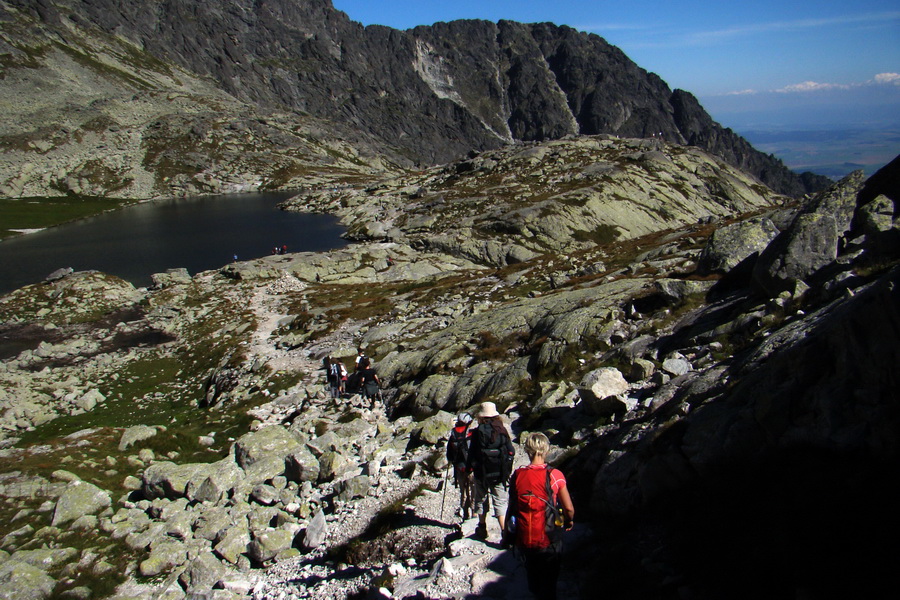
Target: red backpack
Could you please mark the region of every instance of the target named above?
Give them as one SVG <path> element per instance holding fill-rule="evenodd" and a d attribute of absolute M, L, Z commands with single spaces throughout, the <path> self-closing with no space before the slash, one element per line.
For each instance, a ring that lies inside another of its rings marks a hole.
<path fill-rule="evenodd" d="M 550 466 L 542 469 L 532 468 L 522 468 L 516 472 L 514 482 L 515 490 L 514 509 L 516 546 L 528 549 L 546 549 L 552 547 L 557 550 L 562 541 L 563 525 L 563 513 L 553 497 Z"/>

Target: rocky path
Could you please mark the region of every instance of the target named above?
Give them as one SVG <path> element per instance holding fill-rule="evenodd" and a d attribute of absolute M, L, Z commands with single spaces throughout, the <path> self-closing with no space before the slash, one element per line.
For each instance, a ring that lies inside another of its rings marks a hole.
<path fill-rule="evenodd" d="M 462 520 L 458 513 L 459 491 L 448 481 L 425 470 L 417 470 L 412 477 L 403 477 L 386 464 L 376 478 L 373 494 L 351 503 L 337 503 L 327 515 L 322 546 L 295 559 L 277 563 L 258 575 L 250 594 L 254 600 L 297 600 L 309 598 L 337 600 L 364 594 L 371 598 L 403 598 L 407 597 L 448 598 L 482 597 L 525 600 L 531 597 L 527 590 L 524 568 L 512 552 L 501 549 L 497 519 L 489 518 L 489 535 L 487 541 L 473 538 L 477 519 Z M 304 384 L 321 383 L 319 354 L 329 348 L 351 348 L 355 346 L 352 329 L 343 329 L 318 342 L 315 348 L 288 350 L 276 347 L 272 335 L 287 316 L 283 309 L 284 294 L 305 290 L 306 284 L 289 275 L 242 295 L 244 304 L 254 313 L 257 325 L 247 350 L 249 355 L 262 360 L 273 369 L 304 373 Z M 349 565 L 333 559 L 343 546 L 365 535 L 367 530 L 386 510 L 395 512 L 390 533 L 382 536 L 388 555 L 360 562 L 361 566 Z M 574 588 L 564 575 L 560 584 L 560 591 Z M 425 549 L 420 557 L 404 550 L 417 546 Z M 516 465 L 525 463 L 525 456 L 520 452 Z M 577 539 L 578 531 L 569 534 Z"/>
<path fill-rule="evenodd" d="M 297 600 L 309 598 L 337 600 L 364 594 L 366 598 L 422 598 L 435 599 L 494 598 L 506 600 L 530 600 L 524 568 L 513 552 L 501 548 L 499 523 L 492 517 L 488 519 L 489 534 L 487 540 L 475 539 L 476 517 L 463 521 L 458 513 L 459 491 L 447 480 L 445 493 L 443 478 L 424 472 L 405 480 L 395 472 L 388 471 L 379 477 L 379 491 L 359 501 L 340 507 L 328 516 L 326 540 L 323 547 L 296 559 L 276 564 L 262 574 L 251 593 L 253 600 Z M 391 533 L 381 537 L 392 540 L 399 552 L 417 543 L 428 547 L 433 542 L 433 551 L 427 556 L 416 558 L 391 557 L 362 566 L 354 566 L 328 561 L 329 553 L 364 533 L 371 522 L 387 507 L 401 500 L 420 487 L 426 491 L 403 503 Z M 559 585 L 561 597 L 577 597 L 577 589 L 571 573 L 564 568 Z M 579 527 L 568 535 L 568 564 L 572 567 L 578 542 L 588 531 Z M 526 462 L 520 452 L 516 465 Z"/>
<path fill-rule="evenodd" d="M 382 508 L 421 484 L 440 486 L 440 478 L 424 476 L 403 482 L 387 480 L 381 485 L 391 485 L 391 491 L 379 497 L 369 497 L 329 516 L 329 532 L 325 547 L 295 560 L 278 564 L 268 569 L 253 589 L 253 600 L 293 600 L 309 598 L 339 600 L 368 590 L 369 598 L 461 598 L 474 596 L 487 598 L 530 599 L 525 583 L 524 570 L 512 554 L 501 549 L 499 529 L 495 519 L 491 519 L 488 541 L 475 540 L 473 536 L 477 518 L 461 522 L 454 512 L 459 500 L 456 490 L 450 485 L 445 499 L 441 491 L 428 491 L 404 507 L 401 522 L 407 525 L 396 528 L 395 533 L 408 542 L 430 540 L 443 545 L 438 558 L 429 560 L 403 559 L 360 567 L 329 563 L 325 559 L 329 551 L 362 532 Z M 380 590 L 372 581 L 385 582 Z"/>

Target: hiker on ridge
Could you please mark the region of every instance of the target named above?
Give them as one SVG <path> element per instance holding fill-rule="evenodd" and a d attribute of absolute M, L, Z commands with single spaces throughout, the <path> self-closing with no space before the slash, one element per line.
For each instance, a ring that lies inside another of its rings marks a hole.
<path fill-rule="evenodd" d="M 480 519 L 474 536 L 486 540 L 488 536 L 487 523 L 488 512 L 490 508 L 504 531 L 508 484 L 515 452 L 508 432 L 493 402 L 483 402 L 477 416 L 479 424 L 472 436 L 466 467 L 474 474 L 474 508 Z"/>
<path fill-rule="evenodd" d="M 561 567 L 562 532 L 572 530 L 574 520 L 574 507 L 567 489 L 565 477 L 559 470 L 552 468 L 544 462 L 551 446 L 546 435 L 540 432 L 531 434 L 525 439 L 524 447 L 531 464 L 518 468 L 511 478 L 506 528 L 503 539 L 511 541 L 520 557 L 524 560 L 529 590 L 539 600 L 556 600 L 556 586 Z"/>
<path fill-rule="evenodd" d="M 460 513 L 464 521 L 473 516 L 473 480 L 471 472 L 467 468 L 467 460 L 472 432 L 469 427 L 473 419 L 469 413 L 464 412 L 458 415 L 456 424 L 450 433 L 446 450 L 446 456 L 453 469 L 453 478 L 454 486 L 460 490 Z"/>

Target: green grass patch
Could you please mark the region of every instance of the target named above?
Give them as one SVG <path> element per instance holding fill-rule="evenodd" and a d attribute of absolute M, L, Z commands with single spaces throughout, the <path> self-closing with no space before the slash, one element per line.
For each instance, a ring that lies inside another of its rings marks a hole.
<path fill-rule="evenodd" d="M 592 231 L 577 231 L 573 233 L 573 238 L 578 241 L 585 242 L 589 242 L 598 245 L 603 245 L 611 243 L 618 239 L 620 235 L 619 228 L 614 225 L 601 224 Z"/>
<path fill-rule="evenodd" d="M 69 196 L 71 197 L 37 197 L 18 199 L 0 199 L 0 222 L 4 223 L 0 231 L 0 240 L 20 234 L 15 229 L 37 229 L 50 227 L 134 204 L 133 200 L 99 198 L 95 197 Z"/>

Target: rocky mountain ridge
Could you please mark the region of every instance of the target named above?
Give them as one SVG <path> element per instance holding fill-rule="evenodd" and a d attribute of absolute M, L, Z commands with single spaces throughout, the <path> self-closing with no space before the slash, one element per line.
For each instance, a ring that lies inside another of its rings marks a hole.
<path fill-rule="evenodd" d="M 273 0 L 262 3 L 232 0 L 220 5 L 173 0 L 128 4 L 73 0 L 63 2 L 4 0 L 2 13 L 4 88 L 18 99 L 42 95 L 39 111 L 14 111 L 4 132 L 4 163 L 0 178 L 6 196 L 43 195 L 52 192 L 147 197 L 298 185 L 302 175 L 322 169 L 322 161 L 308 154 L 339 155 L 336 167 L 369 173 L 396 165 L 435 164 L 455 159 L 472 150 L 494 149 L 517 140 L 547 140 L 574 134 L 611 134 L 626 137 L 660 136 L 673 143 L 696 145 L 751 174 L 781 194 L 799 196 L 827 185 L 824 178 L 794 175 L 775 158 L 756 152 L 744 139 L 715 123 L 689 93 L 671 89 L 597 36 L 554 25 L 469 21 L 437 24 L 403 32 L 377 26 L 363 28 L 323 0 Z M 276 127 L 257 127 L 253 113 L 282 115 Z M 166 157 L 153 150 L 161 144 L 168 148 Z M 137 113 L 146 117 L 139 122 L 127 123 Z M 344 140 L 337 148 L 329 149 L 330 140 Z M 278 156 L 272 165 L 261 157 Z"/>
<path fill-rule="evenodd" d="M 666 143 L 660 140 L 629 139 L 601 136 L 574 136 L 553 142 L 516 144 L 477 154 L 442 166 L 373 182 L 368 187 L 314 187 L 281 203 L 286 210 L 321 212 L 340 216 L 348 238 L 356 241 L 389 240 L 453 255 L 476 263 L 502 267 L 546 253 L 566 254 L 616 240 L 627 240 L 657 231 L 754 211 L 791 200 L 775 194 L 757 181 L 698 148 Z"/>
<path fill-rule="evenodd" d="M 874 593 L 893 568 L 879 551 L 893 530 L 885 485 L 897 465 L 896 347 L 898 275 L 897 160 L 867 182 L 859 172 L 797 207 L 733 181 L 727 204 L 750 192 L 749 213 L 677 225 L 661 219 L 659 230 L 499 263 L 472 260 L 400 240 L 368 240 L 331 253 L 271 256 L 192 276 L 180 270 L 155 275 L 153 289 L 139 289 L 99 273 L 74 273 L 0 298 L 2 358 L 2 514 L 0 578 L 30 598 L 159 596 L 179 599 L 200 594 L 231 599 L 347 598 L 358 595 L 509 598 L 517 577 L 492 538 L 487 544 L 470 539 L 472 521 L 460 523 L 440 509 L 443 442 L 454 413 L 490 398 L 502 409 L 515 434 L 546 430 L 559 450 L 552 456 L 568 475 L 581 526 L 562 582 L 570 596 L 592 598 L 600 586 L 612 597 L 830 596 Z M 320 368 L 323 355 L 352 360 L 359 345 L 366 347 L 385 383 L 386 404 L 327 398 Z M 432 207 L 461 228 L 480 214 L 455 215 L 455 202 L 489 195 L 514 155 L 484 153 L 468 161 L 497 161 L 480 183 Z M 567 157 L 543 175 L 551 182 L 586 150 L 609 152 L 606 139 L 538 143 L 525 152 Z M 693 167 L 726 169 L 719 161 L 690 153 L 671 157 L 673 182 Z M 411 188 L 404 177 L 371 184 L 389 205 Z M 424 174 L 432 193 L 462 162 Z M 502 228 L 481 233 L 527 246 L 527 234 Z M 351 189 L 333 191 L 357 215 L 367 214 Z M 637 185 L 644 160 L 621 168 Z M 624 156 L 643 142 L 617 140 Z M 708 209 L 723 199 L 697 192 Z M 654 171 L 643 185 L 657 190 Z"/>

